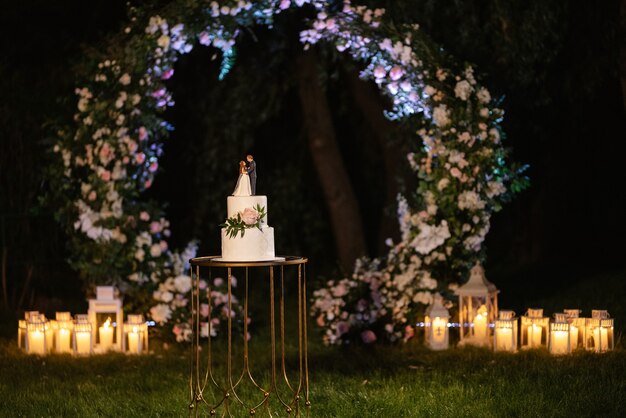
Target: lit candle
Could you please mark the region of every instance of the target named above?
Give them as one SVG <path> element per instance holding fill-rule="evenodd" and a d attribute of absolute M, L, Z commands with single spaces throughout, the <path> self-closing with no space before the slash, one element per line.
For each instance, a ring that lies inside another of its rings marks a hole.
<path fill-rule="evenodd" d="M 487 311 L 485 305 L 481 305 L 476 316 L 473 321 L 474 335 L 477 339 L 487 339 Z"/>
<path fill-rule="evenodd" d="M 606 328 L 602 327 L 597 327 L 599 328 L 594 329 L 594 346 L 596 352 L 608 350 L 608 333 Z"/>
<path fill-rule="evenodd" d="M 66 328 L 59 328 L 58 331 L 56 345 L 56 351 L 60 353 L 71 352 L 70 335 L 70 330 Z"/>
<path fill-rule="evenodd" d="M 528 335 L 528 340 L 530 344 L 530 347 L 541 347 L 542 335 L 543 330 L 541 326 L 534 324 L 533 324 L 529 326 L 528 327 L 527 331 Z"/>
<path fill-rule="evenodd" d="M 111 348 L 113 344 L 113 329 L 110 325 L 112 319 L 108 318 L 103 325 L 99 329 L 100 347 L 105 351 Z"/>
<path fill-rule="evenodd" d="M 28 352 L 32 354 L 38 354 L 45 355 L 45 343 L 44 332 L 37 330 L 29 331 L 28 340 Z"/>
<path fill-rule="evenodd" d="M 496 328 L 496 339 L 497 343 L 496 350 L 509 351 L 513 350 L 512 329 L 510 328 Z"/>
<path fill-rule="evenodd" d="M 141 345 L 140 341 L 141 335 L 138 331 L 138 328 L 134 326 L 131 332 L 128 333 L 128 352 L 132 354 L 139 354 L 140 352 L 140 345 Z"/>
<path fill-rule="evenodd" d="M 432 330 L 432 339 L 434 343 L 445 343 L 445 333 L 447 324 L 446 320 L 440 317 L 435 317 L 432 324 L 433 329 Z"/>
<path fill-rule="evenodd" d="M 556 330 L 551 332 L 553 332 L 552 339 L 551 343 L 552 343 L 551 349 L 550 349 L 553 354 L 568 354 L 568 331 Z"/>
<path fill-rule="evenodd" d="M 570 326 L 570 343 L 572 347 L 572 349 L 574 349 L 578 347 L 578 342 L 579 330 L 577 326 L 571 325 Z"/>
<path fill-rule="evenodd" d="M 53 329 L 55 325 L 56 327 L 56 323 L 52 321 L 47 321 L 45 325 L 45 329 L 46 333 L 45 334 L 46 346 L 49 351 L 52 349 L 53 345 L 54 337 L 52 328 Z"/>
<path fill-rule="evenodd" d="M 82 331 L 84 332 L 75 332 L 76 342 L 76 354 L 88 354 L 91 352 L 90 345 L 91 332 Z"/>

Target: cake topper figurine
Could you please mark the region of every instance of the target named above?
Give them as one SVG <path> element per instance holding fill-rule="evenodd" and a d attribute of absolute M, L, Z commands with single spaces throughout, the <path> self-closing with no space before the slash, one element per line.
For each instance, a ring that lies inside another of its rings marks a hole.
<path fill-rule="evenodd" d="M 251 154 L 248 154 L 246 158 L 247 162 L 247 173 L 249 177 L 250 184 L 251 190 L 251 195 L 256 195 L 256 183 L 257 177 L 256 164 Z"/>
<path fill-rule="evenodd" d="M 249 196 L 252 194 L 251 189 L 251 185 L 250 178 L 246 164 L 243 160 L 239 162 L 239 176 L 236 185 L 235 189 L 232 195 L 235 196 Z"/>

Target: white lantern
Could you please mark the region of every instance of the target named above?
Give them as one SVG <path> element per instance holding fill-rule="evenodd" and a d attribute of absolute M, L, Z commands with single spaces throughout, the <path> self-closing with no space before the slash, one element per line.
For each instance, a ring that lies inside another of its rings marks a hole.
<path fill-rule="evenodd" d="M 494 321 L 498 313 L 497 295 L 499 292 L 495 286 L 486 279 L 483 267 L 478 262 L 471 270 L 468 282 L 456 290 L 455 294 L 459 296 L 459 317 L 461 325 L 460 330 L 460 345 L 471 344 L 469 345 L 489 346 L 492 341 L 491 325 Z"/>
<path fill-rule="evenodd" d="M 90 323 L 88 315 L 81 314 L 76 316 L 73 328 L 74 329 L 73 338 L 73 346 L 74 354 L 79 355 L 88 355 L 93 353 L 93 345 L 92 324 Z"/>
<path fill-rule="evenodd" d="M 565 309 L 564 311 L 570 324 L 570 346 L 572 351 L 581 348 L 585 348 L 585 331 L 586 319 L 581 317 L 580 316 L 581 310 L 577 309 Z"/>
<path fill-rule="evenodd" d="M 52 352 L 54 349 L 54 337 L 55 331 L 57 324 L 55 320 L 48 320 L 43 313 L 41 316 L 45 323 L 46 337 L 45 335 L 46 341 L 47 352 Z"/>
<path fill-rule="evenodd" d="M 570 324 L 566 313 L 556 313 L 554 316 L 554 320 L 549 323 L 549 350 L 551 354 L 559 355 L 562 354 L 567 354 L 571 353 L 571 343 Z"/>
<path fill-rule="evenodd" d="M 521 317 L 521 349 L 546 347 L 548 339 L 548 330 L 549 318 L 543 316 L 543 309 L 528 309 L 526 315 Z"/>
<path fill-rule="evenodd" d="M 508 310 L 501 310 L 499 313 L 499 317 L 495 320 L 494 347 L 494 351 L 500 351 L 517 352 L 517 347 L 518 325 L 518 320 L 515 316 L 515 312 Z"/>
<path fill-rule="evenodd" d="M 586 319 L 586 331 L 585 335 L 586 339 L 586 349 L 598 352 L 610 351 L 614 349 L 614 320 L 611 318 L 606 310 L 592 310 L 592 317 Z"/>
<path fill-rule="evenodd" d="M 50 348 L 48 345 L 48 339 L 46 338 L 47 326 L 45 318 L 43 315 L 30 315 L 26 323 L 27 332 L 25 349 L 28 354 L 32 354 L 45 355 L 49 352 Z"/>
<path fill-rule="evenodd" d="M 55 346 L 55 351 L 58 353 L 71 353 L 72 349 L 72 339 L 73 321 L 69 312 L 56 312 L 56 327 L 54 328 Z"/>
<path fill-rule="evenodd" d="M 124 329 L 122 343 L 123 351 L 129 354 L 140 354 L 145 353 L 148 349 L 148 327 L 144 320 L 143 315 L 140 314 L 136 315 L 128 315 L 128 320 L 124 325 Z"/>
<path fill-rule="evenodd" d="M 111 286 L 98 286 L 96 289 L 96 299 L 89 299 L 89 309 L 88 311 L 89 321 L 92 325 L 92 337 L 95 352 L 105 352 L 109 350 L 121 350 L 121 344 L 123 318 L 122 301 L 118 296 L 115 288 Z"/>
<path fill-rule="evenodd" d="M 448 311 L 442 304 L 443 299 L 440 294 L 436 294 L 433 302 L 427 309 L 425 313 L 425 341 L 429 348 L 433 350 L 444 350 L 448 348 L 449 344 L 449 330 L 448 325 L 450 316 Z"/>

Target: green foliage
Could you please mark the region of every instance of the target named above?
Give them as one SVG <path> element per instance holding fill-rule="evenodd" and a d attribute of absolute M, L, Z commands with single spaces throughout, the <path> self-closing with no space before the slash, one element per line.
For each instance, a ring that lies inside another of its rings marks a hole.
<path fill-rule="evenodd" d="M 242 218 L 242 213 L 240 212 L 227 219 L 225 223 L 221 224 L 220 223 L 220 227 L 225 228 L 227 235 L 231 238 L 235 238 L 239 233 L 243 239 L 246 229 L 255 228 L 259 229 L 261 232 L 261 226 L 262 222 L 266 215 L 266 209 L 258 204 L 252 208 L 257 212 L 256 222 L 252 224 L 247 224 Z"/>

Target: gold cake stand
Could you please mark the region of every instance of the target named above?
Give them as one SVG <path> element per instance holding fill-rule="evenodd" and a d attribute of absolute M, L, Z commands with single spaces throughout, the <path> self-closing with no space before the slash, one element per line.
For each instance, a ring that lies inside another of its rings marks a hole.
<path fill-rule="evenodd" d="M 216 416 L 241 416 L 242 411 L 250 416 L 261 415 L 272 416 L 282 410 L 286 416 L 308 416 L 310 409 L 307 348 L 306 258 L 293 256 L 278 257 L 271 261 L 249 262 L 224 261 L 218 256 L 209 256 L 190 259 L 192 283 L 192 339 L 189 384 L 189 416 Z M 233 346 L 233 316 L 228 314 L 227 327 L 227 348 L 226 359 L 214 362 L 210 336 L 204 347 L 200 338 L 201 325 L 200 303 L 209 303 L 208 328 L 211 336 L 211 279 L 215 270 L 224 269 L 227 274 L 228 311 L 232 313 L 234 271 L 240 277 L 245 277 L 243 304 L 243 334 L 240 339 L 243 347 L 241 360 L 238 356 L 240 368 L 232 363 L 235 359 L 234 348 L 241 349 L 240 345 Z M 265 384 L 259 378 L 255 379 L 252 372 L 248 338 L 248 306 L 249 274 L 254 272 L 268 279 L 270 299 L 269 308 L 270 342 L 269 346 L 271 361 L 270 371 L 266 371 Z M 285 324 L 285 269 L 297 269 L 297 319 L 289 314 L 288 319 L 297 329 L 297 370 L 288 369 L 286 365 Z M 208 288 L 201 298 L 200 280 L 207 277 Z M 226 374 L 221 379 L 217 376 L 216 369 L 226 365 Z M 276 336 L 276 299 L 278 299 L 278 324 L 280 336 Z M 253 389 L 247 391 L 248 397 L 240 396 L 244 385 Z M 280 348 L 280 357 L 277 359 L 277 344 Z M 296 375 L 295 379 L 290 380 L 287 374 Z M 279 289 L 276 297 L 277 284 Z"/>

